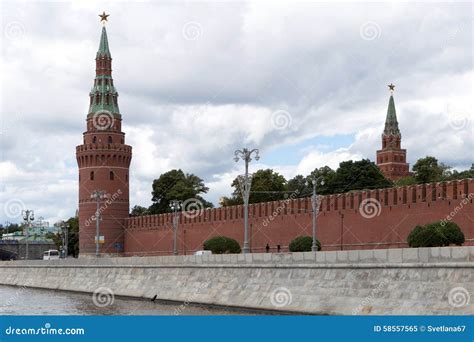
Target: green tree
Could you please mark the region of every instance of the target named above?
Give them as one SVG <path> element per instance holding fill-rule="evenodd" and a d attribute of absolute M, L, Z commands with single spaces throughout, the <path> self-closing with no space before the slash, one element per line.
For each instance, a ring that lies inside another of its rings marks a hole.
<path fill-rule="evenodd" d="M 436 182 L 442 180 L 442 177 L 446 172 L 449 168 L 443 164 L 441 165 L 438 164 L 438 160 L 434 157 L 430 156 L 426 156 L 428 157 L 418 159 L 414 165 L 412 169 L 414 173 L 415 180 L 419 183 L 423 183 Z"/>
<path fill-rule="evenodd" d="M 289 245 L 289 250 L 292 252 L 307 252 L 312 250 L 312 244 L 313 240 L 311 236 L 300 236 L 294 239 L 293 239 Z M 320 242 L 316 239 L 316 243 L 318 251 L 322 250 L 321 249 L 321 245 Z"/>
<path fill-rule="evenodd" d="M 137 205 L 135 205 L 132 209 L 130 213 L 131 216 L 138 216 L 147 215 L 148 213 L 148 209 L 145 207 Z"/>
<path fill-rule="evenodd" d="M 317 193 L 321 195 L 331 194 L 334 193 L 334 184 L 336 175 L 336 171 L 335 171 L 328 166 L 325 166 L 318 169 L 318 168 L 312 171 L 308 178 L 314 178 L 318 180 L 317 187 Z M 311 193 L 312 191 L 312 185 L 311 187 Z"/>
<path fill-rule="evenodd" d="M 65 226 L 67 226 L 67 230 L 68 238 L 67 237 L 68 245 L 67 247 L 68 251 L 68 256 L 78 257 L 79 253 L 79 224 L 78 217 L 72 217 L 65 221 L 59 221 L 54 225 L 60 228 L 59 232 L 55 234 L 50 232 L 45 235 L 46 238 L 52 240 L 55 244 L 58 250 L 62 249 L 65 230 Z"/>
<path fill-rule="evenodd" d="M 70 255 L 74 257 L 78 257 L 79 255 L 79 221 L 77 216 L 69 218 L 66 222 L 66 223 L 69 227 L 68 228 L 68 255 Z"/>
<path fill-rule="evenodd" d="M 359 161 L 345 161 L 340 163 L 339 167 L 336 171 L 334 177 L 329 181 L 328 188 L 331 193 L 340 193 L 355 190 L 359 190 L 383 188 L 392 186 L 392 183 L 384 177 L 377 165 L 368 159 L 364 159 Z"/>
<path fill-rule="evenodd" d="M 283 200 L 289 196 L 286 190 L 286 179 L 281 175 L 271 169 L 266 169 L 264 170 L 259 170 L 253 174 L 251 186 L 251 191 L 249 199 L 249 203 L 255 203 L 279 200 Z M 232 183 L 234 190 L 231 198 L 225 198 L 220 202 L 225 205 L 234 205 L 243 203 L 243 197 L 240 184 L 237 177 Z"/>
<path fill-rule="evenodd" d="M 465 239 L 464 235 L 459 226 L 452 222 L 437 221 L 423 226 L 417 225 L 407 237 L 407 241 L 410 247 L 434 247 L 454 245 L 461 245 L 464 243 Z"/>
<path fill-rule="evenodd" d="M 52 240 L 55 245 L 57 250 L 60 250 L 62 245 L 62 237 L 61 233 L 57 233 L 47 232 L 49 233 L 45 234 L 46 239 Z"/>
<path fill-rule="evenodd" d="M 10 233 L 23 230 L 23 226 L 15 223 L 10 223 L 6 225 L 0 225 L 0 236 L 3 236 L 3 234 Z"/>
<path fill-rule="evenodd" d="M 288 181 L 286 186 L 288 193 L 292 196 L 296 198 L 306 197 L 311 195 L 312 191 L 312 188 L 310 184 L 308 184 L 307 177 L 305 177 L 301 175 L 298 175 L 293 178 L 289 180 Z"/>
<path fill-rule="evenodd" d="M 395 180 L 395 185 L 398 186 L 404 186 L 413 185 L 417 183 L 415 177 L 411 176 L 407 176 L 402 178 L 401 178 L 396 181 Z"/>
<path fill-rule="evenodd" d="M 474 178 L 474 164 L 472 164 L 470 169 L 462 171 L 452 170 L 449 176 L 449 179 L 447 180 L 459 180 L 469 178 Z"/>
<path fill-rule="evenodd" d="M 210 250 L 214 254 L 237 254 L 241 252 L 241 248 L 238 242 L 231 238 L 224 236 L 215 236 L 205 241 L 203 245 L 204 250 Z"/>
<path fill-rule="evenodd" d="M 195 199 L 201 203 L 203 207 L 212 207 L 213 204 L 203 199 L 201 195 L 207 193 L 209 189 L 204 184 L 203 180 L 194 174 L 186 174 L 180 169 L 178 170 L 174 169 L 163 174 L 157 179 L 153 181 L 152 199 L 153 203 L 148 209 L 148 214 L 158 214 L 172 211 L 169 206 L 170 201 L 175 199 L 183 201 L 191 199 Z"/>

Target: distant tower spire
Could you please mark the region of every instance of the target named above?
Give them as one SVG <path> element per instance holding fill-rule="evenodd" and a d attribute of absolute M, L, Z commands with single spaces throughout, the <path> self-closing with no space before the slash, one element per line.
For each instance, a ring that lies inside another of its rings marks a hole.
<path fill-rule="evenodd" d="M 389 103 L 386 116 L 385 125 L 382 135 L 382 149 L 377 151 L 377 164 L 381 170 L 388 179 L 395 180 L 409 175 L 409 165 L 406 161 L 406 150 L 401 149 L 401 134 L 398 123 L 393 94 L 395 86 L 392 83 L 388 85 L 390 93 Z"/>

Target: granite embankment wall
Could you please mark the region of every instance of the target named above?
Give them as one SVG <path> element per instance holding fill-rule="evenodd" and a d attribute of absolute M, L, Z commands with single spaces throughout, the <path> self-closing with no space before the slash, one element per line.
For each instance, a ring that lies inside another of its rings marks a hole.
<path fill-rule="evenodd" d="M 191 302 L 214 305 L 320 314 L 382 314 L 397 315 L 420 314 L 473 314 L 474 304 L 470 297 L 474 295 L 474 247 L 444 247 L 438 248 L 367 250 L 266 254 L 239 254 L 200 256 L 170 256 L 60 260 L 52 261 L 9 261 L 0 263 L 0 283 L 2 284 L 93 293 L 100 288 L 107 288 L 116 295 L 144 298 L 154 298 L 187 303 Z M 178 313 L 186 314 L 186 304 Z"/>
<path fill-rule="evenodd" d="M 464 232 L 466 240 L 465 245 L 474 245 L 474 179 L 465 179 L 458 181 L 435 183 L 346 193 L 335 195 L 323 196 L 317 221 L 318 229 L 317 235 L 325 251 L 408 247 L 406 241 L 407 236 L 416 225 L 422 225 L 444 219 L 457 223 Z M 276 251 L 279 244 L 282 251 L 287 251 L 290 241 L 299 235 L 311 235 L 311 198 L 292 199 L 290 194 L 289 200 L 253 204 L 249 206 L 250 245 L 253 252 L 264 252 L 267 244 L 271 247 L 271 251 Z M 193 251 L 201 249 L 204 241 L 212 236 L 223 235 L 231 237 L 243 244 L 243 205 L 203 210 L 195 213 L 181 213 L 178 233 L 178 254 L 192 254 Z M 125 255 L 171 255 L 173 250 L 172 214 L 164 214 L 129 218 L 124 231 Z"/>

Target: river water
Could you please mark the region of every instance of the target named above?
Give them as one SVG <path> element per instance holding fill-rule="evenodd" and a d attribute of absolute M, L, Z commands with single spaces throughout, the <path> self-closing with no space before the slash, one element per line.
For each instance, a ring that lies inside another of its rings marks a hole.
<path fill-rule="evenodd" d="M 93 294 L 87 294 L 20 287 L 6 286 L 0 285 L 0 315 L 216 315 L 243 314 L 235 310 L 217 309 L 200 306 L 180 304 L 166 304 L 150 301 L 152 300 L 138 300 L 114 297 L 110 296 L 103 300 L 93 300 Z"/>

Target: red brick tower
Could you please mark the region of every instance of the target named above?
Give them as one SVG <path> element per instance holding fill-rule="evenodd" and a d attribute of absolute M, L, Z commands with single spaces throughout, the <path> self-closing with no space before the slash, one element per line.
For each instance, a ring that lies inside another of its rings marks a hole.
<path fill-rule="evenodd" d="M 100 223 L 100 236 L 104 236 L 104 241 L 100 246 L 100 254 L 119 253 L 123 251 L 125 220 L 129 215 L 129 167 L 132 155 L 132 147 L 125 144 L 125 134 L 121 130 L 121 116 L 118 105 L 118 94 L 114 86 L 111 74 L 112 70 L 112 60 L 109 48 L 105 25 L 102 29 L 99 49 L 96 56 L 96 75 L 90 95 L 90 105 L 86 121 L 88 126 L 83 134 L 83 144 L 76 147 L 76 157 L 79 169 L 79 247 L 81 256 L 92 255 L 96 252 L 95 238 L 96 234 L 96 226 L 95 215 L 97 202 L 91 196 L 94 191 L 104 191 L 107 195 L 108 199 L 101 199 L 99 203 Z M 104 23 L 107 19 L 102 16 Z"/>
<path fill-rule="evenodd" d="M 401 148 L 401 135 L 398 124 L 393 95 L 394 85 L 390 83 L 389 88 L 391 92 L 387 113 L 384 131 L 382 135 L 382 149 L 376 152 L 376 163 L 386 178 L 394 181 L 409 175 L 409 165 L 406 161 L 406 150 Z"/>

